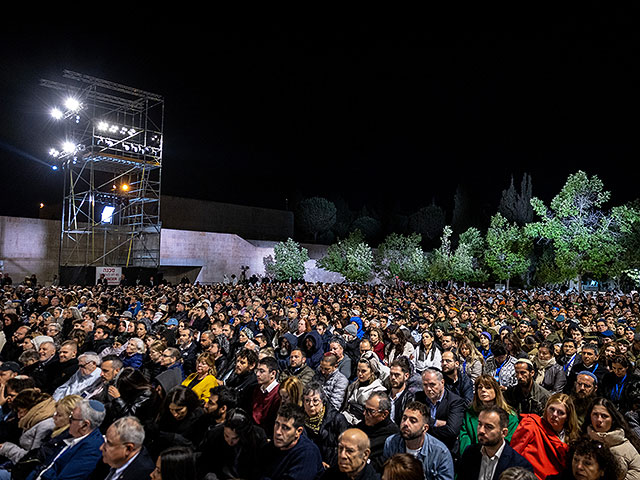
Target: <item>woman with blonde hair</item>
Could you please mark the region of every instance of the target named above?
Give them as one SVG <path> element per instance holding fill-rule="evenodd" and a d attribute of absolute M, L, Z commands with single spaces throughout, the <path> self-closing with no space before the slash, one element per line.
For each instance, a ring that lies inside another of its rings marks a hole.
<path fill-rule="evenodd" d="M 289 403 L 293 403 L 299 406 L 302 406 L 302 399 L 304 386 L 298 377 L 293 376 L 289 376 L 281 383 L 279 388 L 279 392 L 281 399 L 281 404 Z"/>
<path fill-rule="evenodd" d="M 460 342 L 458 350 L 463 364 L 461 366 L 464 373 L 474 382 L 482 373 L 484 362 L 484 358 L 482 355 L 473 343 L 468 337 L 463 337 Z"/>
<path fill-rule="evenodd" d="M 215 359 L 212 353 L 208 352 L 203 352 L 197 357 L 196 364 L 196 371 L 188 376 L 182 383 L 182 385 L 187 387 L 194 391 L 203 402 L 206 403 L 210 396 L 210 390 L 218 385 L 218 381 L 216 375 Z"/>
<path fill-rule="evenodd" d="M 493 406 L 497 406 L 505 410 L 509 414 L 508 433 L 505 438 L 509 442 L 518 425 L 519 421 L 516 413 L 507 403 L 504 398 L 501 387 L 492 376 L 482 375 L 476 379 L 474 386 L 474 396 L 471 405 L 467 408 L 459 437 L 460 445 L 460 455 L 469 445 L 478 443 L 477 437 L 478 417 L 480 412 L 484 407 Z"/>
<path fill-rule="evenodd" d="M 570 443 L 578 439 L 580 434 L 576 412 L 572 399 L 564 393 L 557 393 L 550 396 L 546 403 L 543 415 L 529 414 L 522 414 L 520 422 L 511 439 L 511 446 L 531 463 L 537 476 L 542 479 L 549 475 L 557 474 L 565 468 Z"/>

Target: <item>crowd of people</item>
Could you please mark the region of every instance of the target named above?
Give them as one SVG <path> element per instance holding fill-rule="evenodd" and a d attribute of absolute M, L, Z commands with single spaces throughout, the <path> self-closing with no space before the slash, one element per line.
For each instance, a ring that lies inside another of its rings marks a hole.
<path fill-rule="evenodd" d="M 0 340 L 0 479 L 34 480 L 65 479 L 117 480 L 314 479 L 483 479 L 640 479 L 640 375 L 636 361 L 640 356 L 640 298 L 637 293 L 534 290 L 501 291 L 476 288 L 258 282 L 132 286 L 41 286 L 34 282 L 16 284 L 3 282 L 0 298 L 3 316 Z"/>

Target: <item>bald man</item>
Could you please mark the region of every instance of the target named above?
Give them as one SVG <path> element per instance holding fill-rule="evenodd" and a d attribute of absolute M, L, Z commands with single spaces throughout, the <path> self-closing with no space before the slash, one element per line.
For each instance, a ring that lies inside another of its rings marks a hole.
<path fill-rule="evenodd" d="M 371 451 L 369 438 L 363 431 L 357 428 L 351 428 L 344 431 L 338 438 L 338 447 L 337 464 L 324 472 L 320 478 L 323 480 L 356 480 L 380 480 L 380 475 L 368 462 Z"/>

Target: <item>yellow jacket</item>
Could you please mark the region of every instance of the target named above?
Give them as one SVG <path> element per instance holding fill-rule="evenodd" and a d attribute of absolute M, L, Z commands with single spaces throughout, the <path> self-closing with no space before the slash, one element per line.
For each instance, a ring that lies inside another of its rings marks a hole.
<path fill-rule="evenodd" d="M 199 397 L 202 400 L 206 403 L 210 396 L 210 389 L 218 386 L 218 382 L 214 375 L 208 374 L 200 381 L 192 386 L 191 388 Z M 189 386 L 191 382 L 195 380 L 197 373 L 191 373 L 182 383 L 183 386 Z"/>

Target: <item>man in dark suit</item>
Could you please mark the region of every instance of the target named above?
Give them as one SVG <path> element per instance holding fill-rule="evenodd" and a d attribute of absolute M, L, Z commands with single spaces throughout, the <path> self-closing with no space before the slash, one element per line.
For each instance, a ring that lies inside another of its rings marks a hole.
<path fill-rule="evenodd" d="M 145 434 L 143 426 L 136 417 L 130 416 L 117 419 L 107 430 L 104 442 L 101 447 L 102 455 L 102 462 L 98 467 L 93 478 L 97 478 L 113 480 L 137 480 L 149 478 L 150 474 L 155 468 L 155 463 L 143 445 Z"/>
<path fill-rule="evenodd" d="M 462 398 L 446 388 L 443 374 L 440 370 L 428 368 L 422 373 L 423 385 L 423 391 L 416 393 L 415 400 L 425 403 L 430 409 L 431 424 L 429 428 L 429 433 L 446 445 L 452 454 L 453 458 L 457 458 L 459 447 L 458 437 L 463 423 L 465 412 L 465 402 Z"/>
<path fill-rule="evenodd" d="M 457 465 L 457 478 L 473 480 L 497 480 L 505 469 L 512 467 L 521 467 L 533 473 L 533 468 L 529 461 L 518 453 L 505 441 L 505 437 L 508 433 L 508 413 L 503 409 L 496 406 L 484 408 L 479 414 L 477 435 L 478 443 L 470 445 L 466 448 Z"/>

